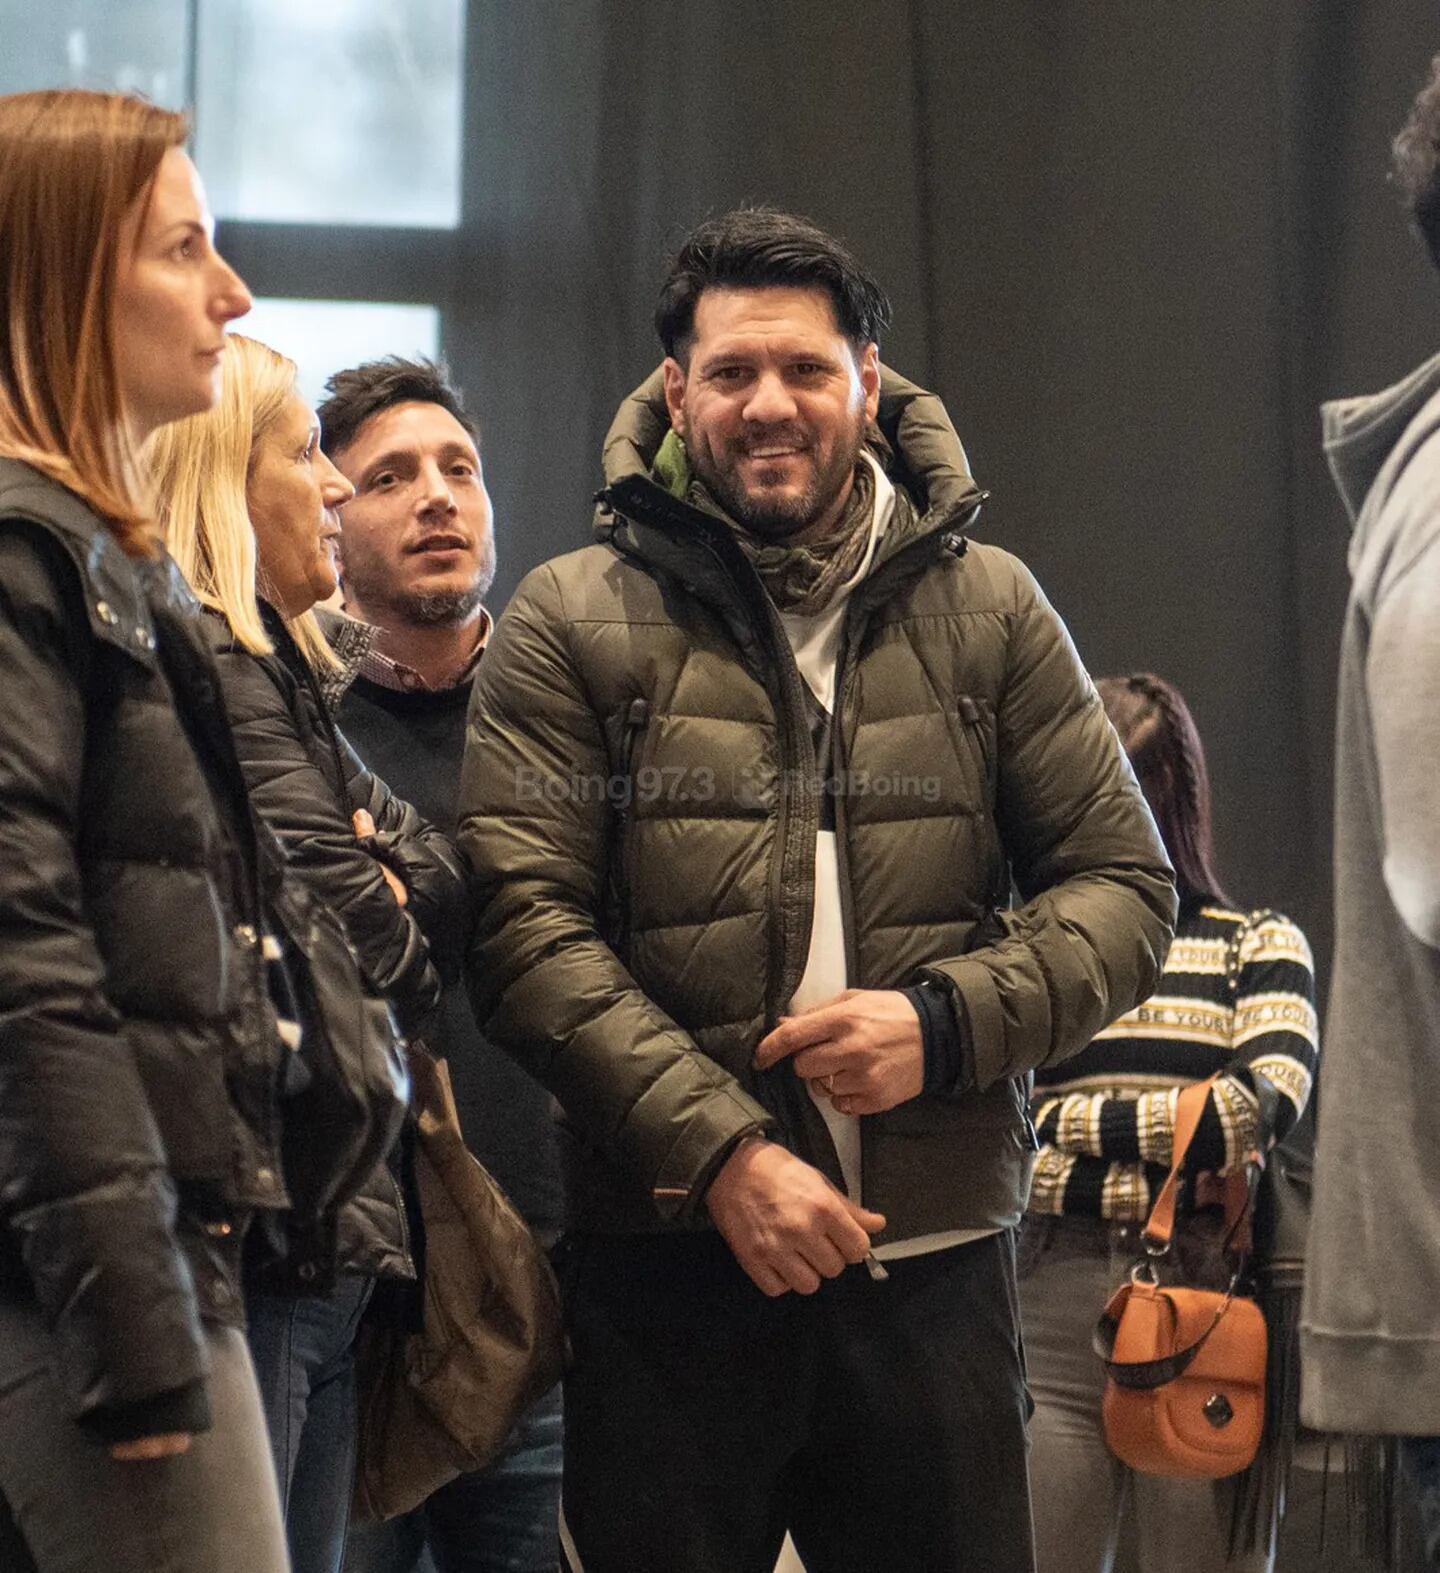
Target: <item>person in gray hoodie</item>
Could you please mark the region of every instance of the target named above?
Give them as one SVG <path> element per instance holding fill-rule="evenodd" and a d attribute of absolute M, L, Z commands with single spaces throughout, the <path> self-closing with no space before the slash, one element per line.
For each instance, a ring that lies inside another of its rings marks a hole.
<path fill-rule="evenodd" d="M 1432 1563 L 1440 1537 L 1440 1478 L 1440 1124 L 1434 1109 L 1440 1078 L 1440 355 L 1382 394 L 1330 403 L 1323 409 L 1324 451 L 1354 525 L 1349 554 L 1351 579 L 1339 677 L 1336 816 L 1336 938 L 1326 1051 L 1321 1072 L 1315 1193 L 1302 1324 L 1303 1417 L 1319 1429 L 1415 1439 L 1402 1447 L 1419 1481 Z M 1433 259 L 1440 268 L 1440 60 L 1438 56 L 1394 148 L 1396 177 Z"/>

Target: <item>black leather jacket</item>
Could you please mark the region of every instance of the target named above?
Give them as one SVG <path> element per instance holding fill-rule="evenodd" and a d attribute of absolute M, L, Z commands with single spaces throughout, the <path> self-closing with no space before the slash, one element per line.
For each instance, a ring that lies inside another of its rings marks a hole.
<path fill-rule="evenodd" d="M 338 730 L 318 682 L 277 613 L 261 606 L 275 653 L 260 658 L 239 646 L 220 615 L 206 616 L 241 763 L 254 807 L 280 839 L 292 867 L 342 920 L 369 980 L 390 1002 L 407 1034 L 420 1031 L 439 999 L 442 983 L 456 978 L 468 936 L 468 902 L 462 865 L 449 839 L 393 794 L 362 762 Z M 398 1182 L 382 1167 L 339 1217 L 338 1267 L 397 1279 L 414 1277 L 410 1235 Z M 356 809 L 368 810 L 378 831 L 370 851 L 357 840 L 350 818 Z M 377 855 L 396 869 L 408 889 L 408 905 L 399 907 L 377 864 Z"/>
<path fill-rule="evenodd" d="M 253 827 L 216 680 L 188 592 L 171 562 L 132 560 L 79 498 L 18 461 L 0 459 L 0 998 L 0 1292 L 34 1297 L 57 1338 L 58 1369 L 74 1415 L 108 1440 L 208 1425 L 201 1320 L 240 1321 L 239 1241 L 250 1214 L 288 1205 L 279 1156 L 278 1042 L 258 940 L 266 895 L 282 877 L 278 852 Z"/>

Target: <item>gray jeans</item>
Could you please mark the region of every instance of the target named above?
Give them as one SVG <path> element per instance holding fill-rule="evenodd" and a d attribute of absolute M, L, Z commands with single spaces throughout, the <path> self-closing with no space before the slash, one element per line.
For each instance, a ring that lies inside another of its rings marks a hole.
<path fill-rule="evenodd" d="M 1272 1560 L 1258 1552 L 1227 1561 L 1230 1498 L 1226 1484 L 1141 1475 L 1120 1464 L 1106 1448 L 1099 1415 L 1104 1371 L 1090 1344 L 1094 1326 L 1108 1297 L 1140 1253 L 1138 1232 L 1081 1219 L 1027 1219 L 1018 1255 L 1019 1292 L 1030 1389 L 1037 1408 L 1030 1424 L 1030 1464 L 1038 1573 L 1113 1573 L 1123 1519 L 1130 1514 L 1141 1573 L 1270 1573 Z"/>
<path fill-rule="evenodd" d="M 207 1383 L 213 1423 L 182 1455 L 162 1460 L 119 1462 L 70 1420 L 54 1368 L 54 1344 L 35 1306 L 0 1296 L 0 1567 L 7 1573 L 290 1573 L 272 1460 L 244 1335 L 233 1329 L 208 1328 L 211 1373 Z"/>

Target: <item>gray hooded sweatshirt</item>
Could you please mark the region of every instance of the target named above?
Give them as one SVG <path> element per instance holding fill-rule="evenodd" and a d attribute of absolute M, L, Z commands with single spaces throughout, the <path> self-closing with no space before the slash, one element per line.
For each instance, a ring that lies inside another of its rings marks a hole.
<path fill-rule="evenodd" d="M 1349 555 L 1351 579 L 1339 678 L 1336 816 L 1336 949 L 1320 1089 L 1317 1169 L 1302 1321 L 1303 1416 L 1310 1425 L 1354 1433 L 1440 1435 L 1440 360 L 1439 355 L 1383 394 L 1331 403 L 1323 409 L 1324 449 L 1354 526 Z"/>

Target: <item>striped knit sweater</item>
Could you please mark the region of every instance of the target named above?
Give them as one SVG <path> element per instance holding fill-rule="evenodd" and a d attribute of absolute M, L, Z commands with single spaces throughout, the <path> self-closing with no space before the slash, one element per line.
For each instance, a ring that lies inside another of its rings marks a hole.
<path fill-rule="evenodd" d="M 1318 1048 L 1312 957 L 1305 936 L 1279 913 L 1260 914 L 1257 921 L 1221 906 L 1205 905 L 1182 917 L 1156 994 L 1101 1033 L 1075 1058 L 1037 1073 L 1033 1115 L 1041 1143 L 1028 1210 L 1036 1214 L 1073 1214 L 1144 1221 L 1171 1165 L 1176 1098 L 1179 1087 L 1224 1071 L 1190 1151 L 1196 1168 L 1224 1171 L 1237 1166 L 1249 1150 L 1281 1138 L 1302 1112 L 1311 1090 Z M 1261 1133 L 1256 1086 L 1261 1077 L 1278 1093 L 1273 1129 Z"/>

